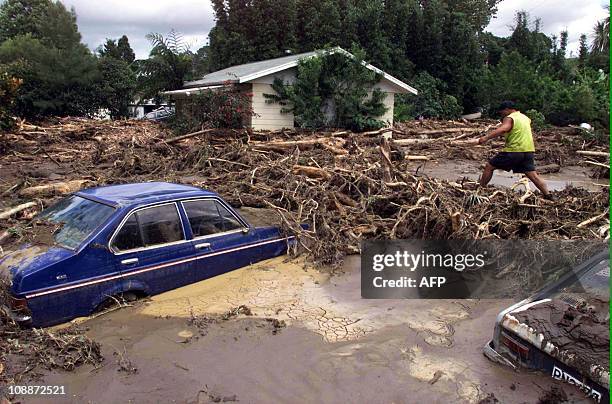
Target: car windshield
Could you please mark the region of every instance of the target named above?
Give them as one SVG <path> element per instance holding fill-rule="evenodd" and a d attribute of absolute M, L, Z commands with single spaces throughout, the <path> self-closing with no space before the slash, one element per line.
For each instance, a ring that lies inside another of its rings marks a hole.
<path fill-rule="evenodd" d="M 74 195 L 64 199 L 45 210 L 38 215 L 38 219 L 62 225 L 54 234 L 54 241 L 59 245 L 71 249 L 76 249 L 96 228 L 102 224 L 113 214 L 114 208 L 109 206 Z"/>
<path fill-rule="evenodd" d="M 551 291 L 550 297 L 554 299 L 560 299 L 575 306 L 581 301 L 588 301 L 592 299 L 599 299 L 605 301 L 609 301 L 610 288 L 609 285 L 610 278 L 609 259 L 603 259 L 596 263 L 578 276 L 569 278 L 568 280 Z"/>

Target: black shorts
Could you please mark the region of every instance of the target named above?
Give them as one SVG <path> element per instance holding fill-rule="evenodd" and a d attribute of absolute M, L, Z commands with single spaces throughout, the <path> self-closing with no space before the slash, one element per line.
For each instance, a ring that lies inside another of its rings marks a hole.
<path fill-rule="evenodd" d="M 490 164 L 497 169 L 501 169 L 507 171 L 512 171 L 515 173 L 523 173 L 533 171 L 535 171 L 534 152 L 500 152 L 488 161 Z"/>

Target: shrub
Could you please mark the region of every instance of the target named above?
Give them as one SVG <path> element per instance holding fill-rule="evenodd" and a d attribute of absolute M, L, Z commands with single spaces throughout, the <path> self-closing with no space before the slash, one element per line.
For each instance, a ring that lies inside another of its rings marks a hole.
<path fill-rule="evenodd" d="M 229 86 L 219 90 L 208 90 L 193 96 L 184 101 L 181 106 L 177 111 L 177 117 L 170 123 L 178 133 L 185 133 L 199 130 L 204 127 L 215 128 L 243 128 L 247 126 L 251 117 L 254 115 L 251 102 L 252 94 L 239 91 L 237 88 Z"/>
<path fill-rule="evenodd" d="M 10 129 L 14 126 L 13 112 L 13 108 L 19 87 L 23 81 L 12 76 L 6 71 L 5 67 L 0 66 L 0 131 L 5 131 Z"/>
<path fill-rule="evenodd" d="M 283 112 L 293 112 L 297 126 L 312 129 L 316 129 L 329 126 L 359 131 L 382 128 L 386 123 L 379 119 L 386 111 L 384 104 L 385 95 L 379 88 L 372 89 L 374 85 L 380 81 L 380 75 L 364 67 L 363 63 L 365 54 L 361 50 L 353 48 L 354 59 L 341 53 L 327 53 L 299 61 L 296 83 L 288 84 L 279 79 L 275 80 L 272 87 L 277 94 L 264 94 L 269 103 L 279 103 L 284 106 Z"/>
<path fill-rule="evenodd" d="M 408 95 L 402 95 L 396 96 L 396 103 L 394 113 L 394 118 L 397 122 L 417 118 L 421 116 L 428 118 L 451 119 L 459 117 L 462 111 L 462 108 L 455 97 L 445 93 L 446 86 L 442 81 L 432 76 L 426 72 L 421 72 L 412 79 L 411 83 L 419 92 L 418 96 Z"/>
<path fill-rule="evenodd" d="M 525 112 L 525 115 L 529 117 L 531 119 L 531 123 L 532 129 L 540 131 L 546 127 L 545 118 L 544 114 L 534 109 L 530 109 Z"/>

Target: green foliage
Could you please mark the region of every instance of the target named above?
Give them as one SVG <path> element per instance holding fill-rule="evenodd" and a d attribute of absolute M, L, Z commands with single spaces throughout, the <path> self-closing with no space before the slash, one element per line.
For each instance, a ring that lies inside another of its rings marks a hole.
<path fill-rule="evenodd" d="M 7 0 L 0 5 L 0 42 L 20 36 L 29 35 L 36 39 L 40 40 L 46 45 L 61 49 L 69 49 L 79 45 L 81 38 L 76 25 L 76 16 L 74 11 L 68 11 L 60 1 L 44 0 Z"/>
<path fill-rule="evenodd" d="M 538 65 L 526 59 L 516 52 L 512 52 L 503 56 L 499 64 L 487 71 L 486 102 L 489 106 L 495 107 L 503 100 L 514 100 L 522 111 L 535 110 L 542 112 L 546 118 L 547 122 L 558 125 L 578 124 L 582 122 L 596 123 L 601 127 L 609 128 L 609 83 L 607 75 L 589 68 L 585 68 L 574 76 L 570 82 L 543 73 L 546 69 L 546 65 Z"/>
<path fill-rule="evenodd" d="M 0 63 L 10 64 L 8 74 L 23 81 L 14 106 L 15 113 L 25 117 L 37 117 L 47 115 L 83 115 L 92 114 L 98 109 L 99 99 L 97 91 L 100 79 L 96 60 L 85 46 L 81 44 L 74 11 L 68 11 L 61 2 L 48 0 L 6 0 L 0 7 L 0 37 L 3 41 L 0 45 Z"/>
<path fill-rule="evenodd" d="M 344 54 L 329 52 L 299 62 L 296 83 L 288 84 L 276 79 L 272 86 L 277 94 L 264 94 L 269 102 L 278 102 L 285 106 L 284 111 L 294 113 L 296 123 L 301 127 L 314 129 L 327 126 L 346 128 L 357 131 L 383 127 L 385 123 L 377 119 L 385 113 L 386 109 L 384 102 L 385 94 L 378 88 L 371 89 L 380 81 L 380 76 L 363 66 L 364 51 L 353 49 L 355 59 Z"/>
<path fill-rule="evenodd" d="M 139 87 L 144 98 L 160 99 L 160 92 L 165 91 L 180 89 L 192 70 L 192 57 L 180 34 L 173 30 L 165 37 L 160 34 L 154 33 L 148 34 L 147 38 L 153 46 L 148 59 L 139 61 Z"/>
<path fill-rule="evenodd" d="M 536 130 L 537 131 L 544 129 L 546 127 L 545 118 L 544 114 L 534 109 L 530 109 L 530 110 L 525 111 L 525 115 L 529 117 L 531 119 L 531 123 L 532 129 Z"/>
<path fill-rule="evenodd" d="M 478 104 L 477 96 L 481 89 L 482 68 L 485 59 L 479 37 L 495 12 L 499 0 L 472 0 L 462 1 L 440 0 L 302 0 L 277 1 L 213 0 L 216 23 L 210 34 L 211 67 L 215 70 L 234 65 L 286 55 L 286 51 L 303 52 L 335 46 L 351 49 L 353 42 L 364 50 L 374 65 L 408 83 L 416 70 L 425 71 L 448 84 L 448 92 L 469 110 Z"/>
<path fill-rule="evenodd" d="M 136 87 L 136 75 L 130 68 L 126 61 L 108 56 L 104 56 L 98 60 L 98 65 L 102 79 L 98 92 L 101 98 L 101 107 L 107 108 L 110 112 L 111 118 L 115 119 L 129 117 L 129 106 L 132 101 Z"/>
<path fill-rule="evenodd" d="M 216 26 L 209 32 L 210 44 L 210 51 L 213 71 L 233 65 L 283 56 L 286 50 L 296 50 L 296 0 L 275 1 L 271 0 L 250 1 L 244 0 L 213 0 L 212 3 L 216 18 Z"/>
<path fill-rule="evenodd" d="M 14 77 L 8 73 L 8 66 L 0 65 L 0 132 L 13 128 L 14 123 L 13 116 L 13 109 L 18 90 L 22 83 L 22 80 Z"/>
<path fill-rule="evenodd" d="M 123 35 L 117 42 L 117 47 L 120 58 L 122 60 L 129 64 L 135 60 L 135 53 L 131 47 L 127 36 Z"/>
<path fill-rule="evenodd" d="M 86 48 L 81 45 L 66 49 L 53 48 L 46 45 L 40 40 L 28 35 L 7 40 L 0 45 L 0 63 L 8 64 L 17 61 L 10 69 L 9 73 L 23 81 L 15 106 L 15 112 L 24 117 L 36 117 L 48 115 L 85 115 L 92 114 L 97 110 L 99 103 L 96 90 L 99 77 L 96 60 Z"/>
<path fill-rule="evenodd" d="M 229 87 L 215 91 L 208 90 L 192 96 L 180 103 L 179 109 L 178 113 L 171 123 L 177 133 L 186 133 L 200 130 L 204 127 L 215 128 L 244 128 L 249 122 L 253 114 L 251 98 L 252 94 L 239 91 L 235 88 Z"/>
<path fill-rule="evenodd" d="M 193 55 L 192 64 L 192 76 L 198 78 L 203 76 L 211 71 L 210 60 L 210 47 L 207 45 L 202 47 Z"/>
<path fill-rule="evenodd" d="M 396 95 L 394 114 L 394 120 L 399 121 L 404 121 L 420 117 L 431 118 L 451 119 L 458 118 L 462 111 L 462 109 L 455 97 L 445 93 L 446 87 L 444 83 L 440 80 L 435 78 L 426 72 L 421 72 L 415 76 L 411 82 L 419 91 L 418 96 L 410 95 Z"/>
<path fill-rule="evenodd" d="M 129 43 L 129 40 L 125 34 L 117 41 L 113 39 L 107 39 L 104 45 L 100 46 L 97 50 L 98 54 L 103 57 L 109 57 L 124 61 L 128 64 L 131 64 L 135 59 L 135 54 Z"/>

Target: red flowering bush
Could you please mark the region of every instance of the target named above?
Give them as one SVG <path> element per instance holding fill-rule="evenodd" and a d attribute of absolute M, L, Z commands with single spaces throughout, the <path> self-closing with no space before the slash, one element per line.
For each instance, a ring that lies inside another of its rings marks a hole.
<path fill-rule="evenodd" d="M 179 132 L 184 132 L 200 130 L 202 128 L 243 128 L 249 125 L 251 118 L 254 114 L 252 106 L 252 93 L 245 93 L 232 86 L 225 86 L 223 88 L 205 91 L 192 96 L 185 100 L 182 105 L 178 110 L 175 126 Z"/>

